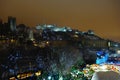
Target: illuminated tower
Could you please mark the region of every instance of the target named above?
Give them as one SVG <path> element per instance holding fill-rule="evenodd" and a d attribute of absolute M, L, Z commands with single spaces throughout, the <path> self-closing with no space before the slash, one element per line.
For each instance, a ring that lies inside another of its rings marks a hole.
<path fill-rule="evenodd" d="M 11 31 L 16 31 L 16 18 L 11 16 L 9 16 L 8 19 L 8 23 Z"/>
<path fill-rule="evenodd" d="M 33 31 L 31 30 L 30 29 L 29 35 L 29 39 L 33 41 L 34 39 Z"/>

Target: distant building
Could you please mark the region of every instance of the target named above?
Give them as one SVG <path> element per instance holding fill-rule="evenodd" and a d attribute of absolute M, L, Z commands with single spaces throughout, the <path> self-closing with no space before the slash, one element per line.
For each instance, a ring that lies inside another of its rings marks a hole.
<path fill-rule="evenodd" d="M 2 32 L 3 23 L 2 25 L 2 19 L 0 19 L 0 35 Z"/>
<path fill-rule="evenodd" d="M 83 40 L 82 42 L 84 46 L 91 48 L 101 48 L 99 49 L 103 48 L 107 49 L 108 47 L 108 41 L 104 40 L 93 40 L 85 39 L 87 40 Z"/>
<path fill-rule="evenodd" d="M 94 31 L 92 30 L 88 30 L 88 32 L 86 33 L 94 35 Z"/>
<path fill-rule="evenodd" d="M 61 32 L 72 31 L 72 29 L 68 27 L 57 27 L 54 23 L 53 25 L 49 25 L 43 24 L 45 25 L 37 25 L 36 28 L 38 30 L 42 29 L 41 30 L 49 29 L 56 32 L 61 31 Z"/>
<path fill-rule="evenodd" d="M 33 41 L 34 39 L 33 31 L 31 29 L 29 32 L 29 39 Z"/>
<path fill-rule="evenodd" d="M 12 31 L 16 31 L 16 18 L 11 16 L 9 16 L 8 19 L 8 23 L 11 30 Z"/>
<path fill-rule="evenodd" d="M 0 20 L 0 24 L 2 24 L 3 23 L 1 18 Z"/>
<path fill-rule="evenodd" d="M 17 27 L 17 32 L 19 32 L 21 33 L 25 32 L 27 27 L 25 27 L 27 26 L 23 24 L 19 24 Z"/>

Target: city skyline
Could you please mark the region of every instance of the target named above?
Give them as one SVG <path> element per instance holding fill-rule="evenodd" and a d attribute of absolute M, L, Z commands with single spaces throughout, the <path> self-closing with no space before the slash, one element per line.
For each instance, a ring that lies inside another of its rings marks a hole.
<path fill-rule="evenodd" d="M 16 17 L 17 21 L 17 25 L 18 24 L 22 23 L 28 25 L 26 26 L 34 27 L 38 24 L 55 24 L 62 27 L 63 26 L 68 26 L 72 28 L 73 29 L 78 29 L 81 31 L 86 31 L 90 29 L 94 30 L 95 32 L 95 33 L 104 38 L 113 39 L 111 40 L 119 41 L 120 43 L 120 31 L 119 33 L 120 26 L 120 22 L 119 24 L 120 19 L 119 12 L 120 14 L 119 5 L 119 1 L 115 0 L 106 0 L 102 1 L 96 0 L 88 1 L 90 0 L 83 1 L 85 0 L 75 0 L 74 2 L 71 0 L 51 0 L 53 1 L 45 0 L 47 1 L 41 0 L 34 0 L 36 1 L 30 0 L 25 0 L 27 1 L 21 0 L 1 0 L 0 3 L 0 18 L 3 19 L 3 22 L 6 22 L 8 16 L 12 16 Z"/>

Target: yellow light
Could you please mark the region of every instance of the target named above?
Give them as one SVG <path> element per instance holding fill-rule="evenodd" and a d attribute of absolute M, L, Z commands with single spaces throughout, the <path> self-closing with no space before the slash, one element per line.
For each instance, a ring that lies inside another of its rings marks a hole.
<path fill-rule="evenodd" d="M 48 40 L 46 43 L 49 44 Z"/>
<path fill-rule="evenodd" d="M 16 76 L 18 77 L 16 78 L 21 79 L 25 79 L 27 76 L 27 74 L 20 74 Z"/>
<path fill-rule="evenodd" d="M 34 46 L 36 46 L 38 45 L 34 43 Z"/>
<path fill-rule="evenodd" d="M 10 80 L 16 80 L 16 78 L 15 77 L 11 77 L 11 78 L 8 79 Z"/>
<path fill-rule="evenodd" d="M 32 73 L 27 73 L 27 77 L 29 77 L 33 75 Z"/>
<path fill-rule="evenodd" d="M 108 65 L 104 65 L 100 66 L 101 71 L 108 71 L 107 66 Z"/>
<path fill-rule="evenodd" d="M 41 71 L 39 71 L 35 73 L 36 76 L 40 76 L 41 75 Z"/>
<path fill-rule="evenodd" d="M 17 78 L 20 78 L 20 75 L 17 75 Z"/>
<path fill-rule="evenodd" d="M 74 35 L 74 37 L 78 38 L 79 36 L 78 35 Z"/>
<path fill-rule="evenodd" d="M 120 50 L 117 50 L 117 53 L 120 54 Z"/>
<path fill-rule="evenodd" d="M 11 42 L 14 42 L 13 38 L 12 40 L 11 38 Z"/>

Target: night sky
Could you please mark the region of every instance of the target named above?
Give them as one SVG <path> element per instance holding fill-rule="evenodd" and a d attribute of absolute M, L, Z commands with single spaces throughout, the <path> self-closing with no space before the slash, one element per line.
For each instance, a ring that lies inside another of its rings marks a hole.
<path fill-rule="evenodd" d="M 59 26 L 68 26 L 74 29 L 78 29 L 81 31 L 86 31 L 89 29 L 90 29 L 94 30 L 96 34 L 102 37 L 107 39 L 108 38 L 116 41 L 120 41 L 120 0 L 0 0 L 0 18 L 5 22 L 7 21 L 7 17 L 9 16 L 13 16 L 17 18 L 17 24 L 23 23 L 31 27 L 33 27 L 37 25 L 38 24 L 56 24 Z"/>

